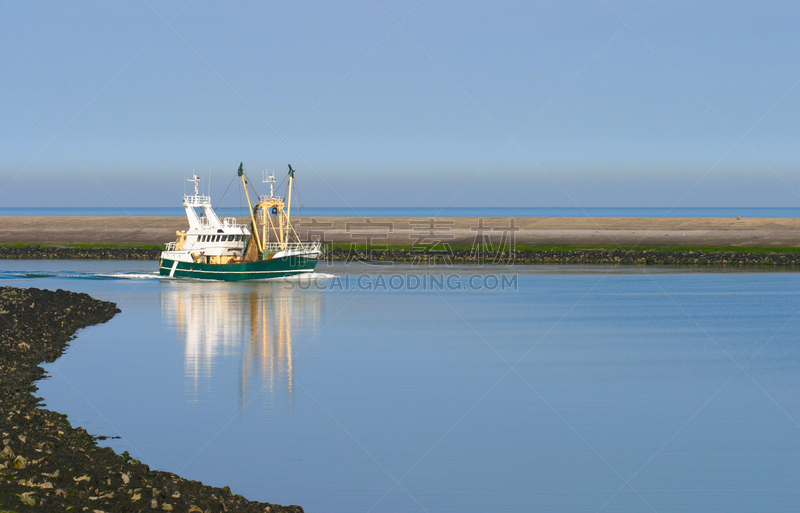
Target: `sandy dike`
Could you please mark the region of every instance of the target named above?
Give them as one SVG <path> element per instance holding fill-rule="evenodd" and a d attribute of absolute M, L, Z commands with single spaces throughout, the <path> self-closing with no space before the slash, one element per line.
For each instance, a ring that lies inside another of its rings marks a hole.
<path fill-rule="evenodd" d="M 508 218 L 436 218 L 434 222 L 426 218 L 370 218 L 337 217 L 333 218 L 295 218 L 300 237 L 320 236 L 321 240 L 338 244 L 359 244 L 408 246 L 429 244 L 432 239 L 456 245 L 472 245 L 478 236 L 499 245 L 503 235 L 513 231 L 515 245 L 659 246 L 726 247 L 800 247 L 800 219 L 638 218 L 517 218 L 512 220 Z M 189 227 L 184 217 L 7 217 L 0 217 L 0 244 L 53 245 L 111 245 L 144 246 L 161 245 L 175 239 L 175 231 Z M 249 222 L 244 217 L 239 222 Z"/>

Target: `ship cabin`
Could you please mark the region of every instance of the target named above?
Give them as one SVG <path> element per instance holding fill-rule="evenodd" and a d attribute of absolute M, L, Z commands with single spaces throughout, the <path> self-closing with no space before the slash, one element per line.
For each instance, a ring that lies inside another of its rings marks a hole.
<path fill-rule="evenodd" d="M 249 229 L 243 224 L 238 224 L 236 218 L 230 217 L 220 219 L 213 210 L 210 196 L 200 195 L 196 186 L 194 195 L 185 195 L 183 204 L 189 223 L 189 229 L 185 231 L 176 231 L 177 240 L 168 244 L 165 250 L 172 253 L 171 258 L 181 261 L 209 264 L 224 264 L 241 262 L 251 234 Z M 202 215 L 198 215 L 196 209 L 202 209 Z M 200 179 L 195 176 L 193 181 Z"/>

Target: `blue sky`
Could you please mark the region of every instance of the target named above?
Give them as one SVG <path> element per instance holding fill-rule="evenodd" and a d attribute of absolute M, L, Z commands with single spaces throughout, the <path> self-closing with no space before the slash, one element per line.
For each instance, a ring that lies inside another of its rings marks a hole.
<path fill-rule="evenodd" d="M 211 193 L 219 199 L 241 161 L 255 179 L 266 168 L 284 174 L 288 162 L 296 169 L 300 191 L 307 206 L 800 206 L 800 31 L 800 4 L 793 2 L 686 2 L 676 1 L 494 2 L 386 1 L 245 3 L 147 2 L 0 2 L 0 206 L 178 206 L 191 170 L 211 178 Z"/>

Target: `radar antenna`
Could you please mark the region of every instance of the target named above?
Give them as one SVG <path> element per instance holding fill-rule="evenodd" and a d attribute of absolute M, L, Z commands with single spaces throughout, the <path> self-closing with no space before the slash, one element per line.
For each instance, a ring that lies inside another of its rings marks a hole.
<path fill-rule="evenodd" d="M 200 177 L 193 173 L 193 178 L 191 179 L 187 179 L 188 182 L 194 182 L 194 184 L 195 196 L 199 196 L 199 187 Z"/>
<path fill-rule="evenodd" d="M 274 184 L 276 183 L 276 179 L 274 175 L 275 174 L 271 174 L 262 182 L 266 183 L 270 183 L 270 198 L 274 197 Z"/>

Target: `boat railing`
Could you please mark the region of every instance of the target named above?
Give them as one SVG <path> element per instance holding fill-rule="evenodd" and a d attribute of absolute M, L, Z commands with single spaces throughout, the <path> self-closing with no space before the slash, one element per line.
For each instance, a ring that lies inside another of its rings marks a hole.
<path fill-rule="evenodd" d="M 269 242 L 265 244 L 264 253 L 276 253 L 280 251 L 300 251 L 319 252 L 321 247 L 320 242 L 299 242 L 289 243 Z"/>
<path fill-rule="evenodd" d="M 175 250 L 175 248 L 177 244 L 178 243 L 174 241 L 166 244 L 165 249 L 165 251 L 171 251 Z"/>
<path fill-rule="evenodd" d="M 237 219 L 234 217 L 226 217 L 223 221 L 223 226 L 226 228 L 243 228 L 246 226 L 243 224 L 239 224 L 237 223 Z"/>
<path fill-rule="evenodd" d="M 198 207 L 207 206 L 211 205 L 211 196 L 191 195 L 184 195 L 184 205 Z"/>

